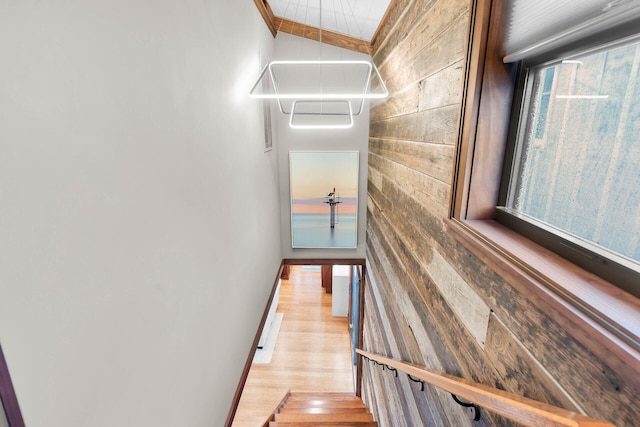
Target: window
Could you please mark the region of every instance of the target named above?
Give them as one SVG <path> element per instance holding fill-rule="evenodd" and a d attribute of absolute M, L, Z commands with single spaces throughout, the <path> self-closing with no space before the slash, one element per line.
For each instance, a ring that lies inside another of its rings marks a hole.
<path fill-rule="evenodd" d="M 508 152 L 496 219 L 595 274 L 596 274 L 640 298 L 640 40 L 632 39 L 543 64 L 524 67 L 520 75 L 522 91 L 520 107 L 512 149 Z"/>
<path fill-rule="evenodd" d="M 566 327 L 591 338 L 584 343 L 597 355 L 604 348 L 614 348 L 621 358 L 640 349 L 640 301 L 638 287 L 639 192 L 640 106 L 638 48 L 640 21 L 640 0 L 618 1 L 590 0 L 474 0 L 463 103 L 448 231 L 517 289 L 567 320 Z"/>

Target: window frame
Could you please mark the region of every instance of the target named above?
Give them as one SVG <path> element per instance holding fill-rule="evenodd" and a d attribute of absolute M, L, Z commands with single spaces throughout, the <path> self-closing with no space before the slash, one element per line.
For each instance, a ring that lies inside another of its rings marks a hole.
<path fill-rule="evenodd" d="M 594 244 L 585 243 L 576 238 L 572 238 L 568 233 L 563 234 L 554 232 L 552 227 L 528 218 L 510 210 L 507 206 L 507 200 L 511 192 L 510 186 L 514 170 L 522 159 L 520 134 L 522 129 L 521 122 L 531 101 L 528 97 L 532 91 L 533 80 L 529 75 L 529 69 L 556 62 L 567 56 L 562 50 L 556 49 L 553 55 L 539 56 L 534 60 L 528 60 L 517 63 L 516 80 L 514 87 L 514 98 L 505 150 L 504 162 L 495 216 L 496 221 L 517 232 L 584 269 L 608 281 L 618 287 L 640 298 L 640 274 L 627 265 L 622 256 L 609 255 L 606 250 L 600 249 Z M 597 44 L 593 41 L 583 46 L 584 54 L 617 46 L 626 41 L 640 42 L 640 33 L 637 28 L 627 29 L 635 34 L 622 33 L 618 31 L 605 33 Z M 572 54 L 576 53 L 577 46 L 573 42 Z M 622 40 L 614 38 L 621 36 Z"/>
<path fill-rule="evenodd" d="M 505 153 L 510 149 L 507 144 L 511 133 L 512 105 L 517 84 L 517 65 L 503 63 L 505 53 L 503 30 L 507 12 L 507 0 L 473 0 L 472 11 L 456 164 L 454 170 L 450 215 L 446 222 L 447 228 L 455 238 L 535 304 L 566 328 L 592 352 L 622 369 L 637 362 L 637 353 L 640 349 L 640 299 L 634 297 L 601 278 L 583 269 L 494 220 L 500 194 Z M 611 351 L 618 356 L 611 360 Z M 559 54 L 551 51 L 550 56 Z"/>

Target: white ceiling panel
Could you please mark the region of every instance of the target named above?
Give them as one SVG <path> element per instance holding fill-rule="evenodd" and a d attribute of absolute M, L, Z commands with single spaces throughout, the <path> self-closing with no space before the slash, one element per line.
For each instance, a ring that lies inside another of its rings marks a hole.
<path fill-rule="evenodd" d="M 360 39 L 370 41 L 373 37 L 392 0 L 267 0 L 275 15 L 275 16 L 308 25 L 336 32 Z M 322 13 L 320 13 L 320 3 L 322 7 Z"/>

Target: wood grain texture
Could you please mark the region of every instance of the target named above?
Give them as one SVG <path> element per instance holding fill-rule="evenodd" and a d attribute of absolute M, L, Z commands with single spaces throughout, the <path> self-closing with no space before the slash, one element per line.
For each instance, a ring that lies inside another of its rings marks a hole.
<path fill-rule="evenodd" d="M 494 313 L 490 318 L 485 353 L 499 373 L 503 384 L 510 390 L 518 394 L 540 402 L 569 409 L 574 412 L 585 413 L 568 394 L 557 387 L 555 382 L 549 373 L 540 365 L 530 364 L 531 356 L 526 349 L 500 321 Z"/>
<path fill-rule="evenodd" d="M 382 30 L 387 27 L 387 25 L 391 18 L 395 10 L 397 10 L 399 4 L 401 0 L 390 0 L 389 5 L 374 34 L 371 40 L 372 47 L 376 42 Z"/>
<path fill-rule="evenodd" d="M 473 11 L 471 15 L 465 65 L 464 86 L 461 107 L 461 127 L 457 147 L 455 164 L 452 172 L 453 178 L 451 210 L 455 218 L 466 218 L 467 212 L 467 203 L 471 178 L 471 169 L 473 162 L 472 154 L 475 146 L 475 139 L 478 122 L 478 114 L 481 97 L 481 84 L 484 74 L 488 40 L 489 26 L 491 19 L 492 0 L 473 0 Z"/>
<path fill-rule="evenodd" d="M 473 151 L 473 175 L 469 183 L 469 199 L 467 205 L 466 219 L 493 219 L 497 203 L 506 141 L 508 132 L 516 68 L 511 64 L 504 64 L 502 60 L 505 52 L 503 30 L 508 19 L 506 8 L 498 6 L 497 1 L 491 12 L 491 20 L 488 30 L 488 36 L 482 83 L 482 94 L 479 101 L 475 140 L 481 139 L 490 143 L 474 144 Z"/>
<path fill-rule="evenodd" d="M 477 111 L 481 103 L 469 94 L 469 78 L 480 79 L 485 71 L 492 74 L 495 86 L 508 74 L 500 74 L 491 67 L 482 70 L 474 64 L 484 53 L 468 53 L 471 22 L 486 33 L 492 4 L 478 0 L 479 18 L 472 22 L 470 12 L 477 3 L 465 0 L 399 1 L 374 44 L 373 56 L 390 89 L 390 97 L 372 106 L 370 127 L 368 179 L 367 270 L 371 277 L 365 295 L 364 349 L 403 359 L 487 385 L 609 421 L 619 426 L 634 426 L 640 418 L 640 410 L 632 397 L 640 393 L 640 356 L 628 347 L 622 352 L 615 341 L 591 341 L 587 331 L 595 331 L 587 320 L 576 316 L 567 307 L 533 291 L 491 263 L 486 254 L 467 248 L 447 225 L 454 185 L 453 173 L 460 147 L 460 121 L 468 120 L 467 111 Z M 470 413 L 454 409 L 450 416 L 450 396 L 434 390 L 419 391 L 419 385 L 407 383 L 365 362 L 363 369 L 362 394 L 382 426 L 426 425 L 465 426 Z M 475 293 L 492 311 L 483 349 L 441 290 L 453 280 L 467 284 L 460 297 Z M 479 425 L 514 425 L 500 414 L 483 415 Z M 477 125 L 491 137 L 494 120 L 489 110 Z M 493 101 L 498 104 L 507 98 L 496 97 Z M 505 2 L 496 0 L 498 9 Z"/>
<path fill-rule="evenodd" d="M 463 0 L 458 0 L 443 5 L 441 1 L 434 2 L 433 7 L 429 10 L 433 15 L 429 23 L 420 20 L 414 23 L 415 27 L 410 31 L 401 31 L 404 36 L 399 44 L 387 44 L 388 55 L 384 55 L 380 52 L 374 52 L 374 59 L 391 92 L 395 93 L 410 84 L 421 80 L 436 73 L 452 64 L 464 58 L 466 51 L 466 40 L 468 32 L 468 2 Z M 423 10 L 421 15 L 411 17 L 415 19 L 420 19 L 426 15 Z"/>
<path fill-rule="evenodd" d="M 415 310 L 411 296 L 399 287 L 391 292 L 398 297 L 398 304 L 381 306 L 380 301 L 389 301 L 389 294 L 384 291 L 384 287 L 377 284 L 367 288 L 368 297 L 367 304 L 378 309 L 371 311 L 372 316 L 367 317 L 366 328 L 371 339 L 366 342 L 374 348 L 384 348 L 387 354 L 400 352 L 405 359 L 441 368 L 439 361 L 435 356 L 435 346 L 423 332 L 424 324 Z M 391 386 L 390 390 L 384 389 L 385 396 L 383 402 L 397 400 L 399 406 L 387 408 L 384 402 L 380 409 L 393 416 L 392 425 L 421 425 L 420 418 L 425 425 L 440 424 L 440 418 L 446 418 L 452 425 L 461 426 L 471 425 L 470 419 L 462 408 L 453 402 L 450 396 L 435 388 L 427 387 L 422 391 L 420 386 L 411 382 L 406 378 L 400 378 L 390 382 L 395 376 L 388 371 L 379 372 L 380 367 L 368 362 L 366 368 L 370 376 L 381 379 Z M 392 333 L 382 341 L 378 341 L 379 334 L 377 325 L 389 324 L 389 329 Z M 409 328 L 404 333 L 404 337 L 399 337 L 401 328 L 392 326 L 405 323 Z"/>
<path fill-rule="evenodd" d="M 525 284 L 522 279 L 513 275 L 514 269 L 494 269 L 486 247 L 477 261 L 473 256 L 467 262 L 480 283 L 488 283 L 485 293 L 493 302 L 492 307 L 505 326 L 518 338 L 531 354 L 535 362 L 541 364 L 588 414 L 606 414 L 605 418 L 619 425 L 634 425 L 637 408 L 633 403 L 638 387 L 638 372 L 640 365 L 637 352 L 614 340 L 608 342 L 616 344 L 604 346 L 598 343 L 602 342 L 601 332 L 567 305 L 558 303 L 558 299 L 550 293 L 534 292 L 535 286 Z M 499 271 L 504 278 L 497 277 L 495 271 Z"/>
<path fill-rule="evenodd" d="M 331 45 L 350 50 L 366 54 L 370 54 L 372 50 L 370 42 L 324 29 L 322 29 L 322 42 Z M 285 19 L 274 17 L 274 27 L 279 31 L 316 41 L 320 41 L 320 29 L 316 27 Z"/>
<path fill-rule="evenodd" d="M 358 426 L 375 427 L 377 424 L 361 399 L 350 393 L 321 393 L 317 392 L 303 393 L 290 393 L 287 399 L 273 415 L 269 426 L 311 426 L 324 425 L 328 427 L 351 426 Z"/>
<path fill-rule="evenodd" d="M 376 137 L 381 138 L 427 142 L 435 144 L 442 144 L 455 145 L 457 139 L 457 135 L 459 118 L 459 106 L 446 106 L 392 117 L 374 122 L 370 125 L 371 132 L 375 132 Z M 429 123 L 433 126 L 424 126 L 424 123 Z"/>
<path fill-rule="evenodd" d="M 433 178 L 445 184 L 450 183 L 451 176 L 450 170 L 447 166 L 453 161 L 455 149 L 454 147 L 441 144 L 432 144 L 425 142 L 408 141 L 399 139 L 386 139 L 380 138 L 376 135 L 369 138 L 369 151 L 381 157 L 383 161 L 387 160 L 400 165 L 405 166 L 422 174 Z M 384 170 L 379 171 L 384 174 Z"/>
<path fill-rule="evenodd" d="M 282 422 L 297 423 L 312 422 L 317 425 L 326 422 L 336 422 L 336 417 L 332 414 L 322 414 L 288 413 L 275 414 L 275 422 Z M 341 414 L 339 419 L 345 422 L 370 422 L 374 420 L 370 413 L 360 413 L 348 412 L 350 413 Z"/>
<path fill-rule="evenodd" d="M 262 427 L 269 427 L 269 423 L 274 420 L 274 414 L 278 412 L 280 408 L 281 408 L 291 395 L 291 394 L 289 390 L 283 397 L 279 403 L 276 406 L 265 422 L 266 423 L 263 423 Z"/>
<path fill-rule="evenodd" d="M 385 180 L 390 176 L 394 176 L 396 181 L 401 183 L 403 190 L 413 198 L 429 208 L 435 215 L 444 216 L 447 214 L 447 203 L 449 196 L 449 186 L 445 183 L 431 176 L 419 172 L 412 168 L 399 163 L 394 162 L 380 155 L 369 153 L 369 188 L 380 197 Z"/>
<path fill-rule="evenodd" d="M 252 364 L 233 423 L 233 427 L 253 427 L 260 425 L 287 392 L 337 392 L 354 394 L 354 389 L 348 323 L 348 319 L 344 317 L 332 317 L 331 312 L 331 295 L 325 293 L 321 285 L 320 273 L 303 271 L 300 266 L 291 266 L 290 280 L 283 280 L 280 289 L 278 312 L 283 313 L 283 319 L 271 363 L 267 365 Z"/>
<path fill-rule="evenodd" d="M 290 270 L 290 266 L 288 265 L 283 265 L 281 276 L 281 279 L 286 280 L 290 279 L 289 278 Z"/>
<path fill-rule="evenodd" d="M 613 285 L 565 260 L 546 249 L 494 221 L 470 221 L 466 223 L 476 231 L 491 237 L 492 243 L 501 249 L 502 254 L 500 262 L 491 262 L 492 267 L 497 270 L 506 270 L 521 267 L 523 276 L 530 276 L 527 280 L 519 279 L 525 286 L 534 287 L 537 282 L 545 281 L 549 285 L 544 295 L 555 296 L 544 299 L 547 304 L 557 306 L 566 311 L 571 310 L 571 303 L 589 307 L 591 312 L 573 309 L 572 314 L 580 319 L 585 325 L 584 330 L 575 332 L 591 338 L 589 348 L 592 352 L 598 352 L 603 343 L 614 340 L 618 350 L 618 357 L 630 364 L 638 361 L 640 356 L 637 351 L 640 338 L 640 299 L 630 298 L 628 294 Z M 598 318 L 607 318 L 609 329 L 596 323 Z M 553 291 L 553 283 L 562 283 L 562 290 Z M 527 266 L 517 264 L 519 259 L 527 259 Z M 455 222 L 451 221 L 446 224 L 453 230 Z M 615 336 L 609 328 L 617 330 L 619 335 Z M 640 378 L 636 378 L 634 383 L 640 387 Z M 626 337 L 624 342 L 621 337 Z"/>
<path fill-rule="evenodd" d="M 333 276 L 332 275 L 333 269 L 331 265 L 321 265 L 321 285 L 325 290 L 326 293 L 331 294 L 332 292 L 332 280 Z"/>
<path fill-rule="evenodd" d="M 399 370 L 438 387 L 442 388 L 459 397 L 475 403 L 479 406 L 491 409 L 519 423 L 532 427 L 557 425 L 578 427 L 583 426 L 588 427 L 614 427 L 613 424 L 542 403 L 497 389 L 481 385 L 465 379 L 427 369 L 395 359 L 382 356 L 369 352 L 359 350 L 358 353 L 385 365 Z"/>
<path fill-rule="evenodd" d="M 413 33 L 413 29 L 423 14 L 425 9 L 436 1 L 399 0 L 389 15 L 385 26 L 381 28 L 373 46 L 374 50 L 374 59 L 376 63 L 381 64 L 388 58 L 389 52 L 393 51 L 394 47 L 402 43 L 406 37 Z"/>
<path fill-rule="evenodd" d="M 370 121 L 374 122 L 406 114 L 414 113 L 419 111 L 419 107 L 421 88 L 420 81 L 410 85 L 403 89 L 395 92 L 385 99 L 372 102 L 370 108 Z"/>
<path fill-rule="evenodd" d="M 424 361 L 442 367 L 444 371 L 460 376 L 470 377 L 475 380 L 497 386 L 492 368 L 482 356 L 481 349 L 449 306 L 445 299 L 439 293 L 435 284 L 413 256 L 414 252 L 408 249 L 403 243 L 404 239 L 394 235 L 391 223 L 381 218 L 381 224 L 376 223 L 371 216 L 369 223 L 370 243 L 368 256 L 372 265 L 371 270 L 376 277 L 375 285 L 371 282 L 369 287 L 373 293 L 375 288 L 391 289 L 376 300 L 383 306 L 378 308 L 378 312 L 403 313 L 390 302 L 394 300 L 400 289 L 407 293 L 409 301 L 413 304 L 420 321 L 413 323 L 412 331 L 422 327 L 429 338 L 428 342 L 420 341 L 421 351 L 431 355 Z M 389 317 L 392 326 L 377 329 L 386 335 L 386 340 L 393 342 L 396 347 L 403 348 L 407 344 L 401 342 L 401 334 L 396 330 L 405 327 L 405 322 Z M 428 405 L 420 410 L 424 411 L 437 404 L 445 406 L 450 396 L 437 396 L 437 400 L 430 400 Z M 385 353 L 402 359 L 412 361 L 404 351 L 396 351 L 392 345 Z M 492 413 L 482 419 L 489 425 L 505 425 L 502 420 L 497 419 Z M 386 232 L 385 240 L 379 240 L 374 235 L 379 236 Z M 447 419 L 446 411 L 441 411 L 441 418 Z"/>
<path fill-rule="evenodd" d="M 254 3 L 264 20 L 267 26 L 274 37 L 276 36 L 277 32 L 273 21 L 274 17 L 272 12 L 268 4 L 265 0 L 254 0 Z"/>

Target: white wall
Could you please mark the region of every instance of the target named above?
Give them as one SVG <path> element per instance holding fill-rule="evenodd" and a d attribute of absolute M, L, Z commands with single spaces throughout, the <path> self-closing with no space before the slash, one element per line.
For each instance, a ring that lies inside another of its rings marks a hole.
<path fill-rule="evenodd" d="M 327 130 L 309 130 L 293 129 L 289 127 L 289 116 L 280 113 L 274 104 L 272 110 L 277 136 L 280 178 L 281 221 L 283 258 L 365 258 L 366 226 L 367 173 L 367 163 L 369 124 L 369 110 L 366 104 L 363 113 L 354 117 L 354 126 L 349 129 Z M 312 249 L 300 248 L 292 249 L 290 192 L 289 177 L 289 151 L 339 151 L 341 150 L 351 151 L 356 150 L 360 152 L 359 159 L 360 163 L 358 197 L 358 225 L 357 236 L 358 244 L 356 249 Z M 278 33 L 276 40 L 275 58 L 280 60 L 293 59 L 316 59 L 321 55 L 324 60 L 367 60 L 371 58 L 367 55 L 327 45 L 319 47 L 319 43 L 282 33 Z"/>
<path fill-rule="evenodd" d="M 99 0 L 5 1 L 0 1 L 0 337 L 26 423 L 31 427 L 120 426 L 222 426 L 281 259 L 277 148 L 264 154 L 261 105 L 245 95 L 258 71 L 258 51 L 267 59 L 275 43 L 252 2 L 220 0 Z"/>

